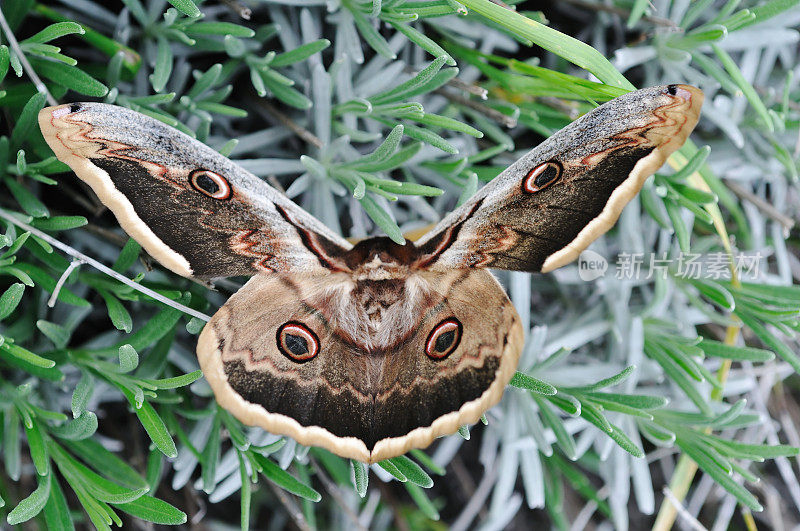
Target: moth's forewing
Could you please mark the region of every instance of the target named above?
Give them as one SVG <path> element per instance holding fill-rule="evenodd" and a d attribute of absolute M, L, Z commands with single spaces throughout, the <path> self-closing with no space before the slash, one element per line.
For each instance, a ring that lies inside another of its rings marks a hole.
<path fill-rule="evenodd" d="M 663 164 L 669 155 L 683 144 L 697 123 L 703 99 L 701 90 L 685 85 L 670 85 L 631 92 L 602 105 L 556 133 L 513 164 L 417 242 L 430 268 L 486 267 L 515 270 L 547 272 L 574 260 L 580 252 L 615 223 L 624 206 L 638 193 L 647 178 Z"/>
<path fill-rule="evenodd" d="M 81 179 L 91 186 L 102 202 L 111 209 L 124 229 L 164 266 L 180 275 L 205 279 L 270 271 L 324 272 L 327 268 L 320 263 L 333 261 L 349 248 L 350 244 L 263 181 L 200 142 L 155 119 L 122 107 L 98 103 L 75 103 L 41 109 L 38 121 L 44 137 L 59 159 L 69 165 Z"/>

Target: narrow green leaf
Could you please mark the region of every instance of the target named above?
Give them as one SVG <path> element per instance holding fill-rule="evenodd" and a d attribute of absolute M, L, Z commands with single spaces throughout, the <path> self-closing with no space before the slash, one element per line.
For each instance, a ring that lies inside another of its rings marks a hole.
<path fill-rule="evenodd" d="M 635 371 L 636 367 L 634 366 L 628 366 L 619 373 L 611 377 L 599 381 L 591 385 L 578 387 L 576 388 L 566 387 L 565 389 L 568 393 L 575 390 L 588 391 L 594 391 L 617 385 L 627 379 Z"/>
<path fill-rule="evenodd" d="M 772 0 L 756 6 L 750 9 L 755 15 L 754 23 L 763 21 L 773 17 L 787 10 L 797 6 L 797 0 Z"/>
<path fill-rule="evenodd" d="M 89 222 L 84 216 L 53 216 L 48 218 L 34 220 L 32 224 L 37 228 L 46 231 L 55 231 L 68 230 L 84 226 Z"/>
<path fill-rule="evenodd" d="M 796 372 L 800 372 L 800 356 L 791 349 L 768 330 L 764 324 L 754 317 L 748 314 L 740 312 L 736 312 L 745 325 L 752 330 L 755 335 L 768 347 L 773 350 L 776 354 L 791 365 Z"/>
<path fill-rule="evenodd" d="M 138 489 L 131 489 L 122 486 L 96 473 L 80 462 L 51 440 L 48 446 L 62 474 L 73 483 L 80 483 L 90 495 L 98 501 L 110 503 L 126 503 L 134 500 L 142 496 L 150 489 L 146 486 Z"/>
<path fill-rule="evenodd" d="M 603 54 L 589 45 L 533 20 L 519 13 L 501 6 L 488 0 L 460 0 L 467 9 L 499 24 L 514 34 L 524 38 L 592 73 L 601 81 L 607 84 L 630 90 L 634 89 L 633 85 L 622 76 Z"/>
<path fill-rule="evenodd" d="M 173 55 L 171 50 L 169 41 L 162 37 L 158 39 L 156 60 L 153 68 L 153 72 L 149 77 L 151 83 L 155 92 L 159 93 L 163 91 L 168 81 L 172 71 L 173 65 Z"/>
<path fill-rule="evenodd" d="M 127 270 L 134 264 L 138 257 L 141 249 L 141 247 L 134 239 L 129 238 L 113 265 L 114 270 L 121 273 Z"/>
<path fill-rule="evenodd" d="M 757 93 L 754 87 L 745 79 L 738 66 L 726 51 L 715 44 L 711 44 L 712 48 L 725 69 L 734 81 L 737 84 L 748 101 L 767 127 L 770 132 L 774 132 L 774 125 L 765 105 Z"/>
<path fill-rule="evenodd" d="M 750 347 L 742 346 L 733 346 L 720 342 L 708 339 L 704 339 L 697 345 L 704 350 L 705 355 L 727 359 L 736 360 L 743 360 L 759 362 L 766 362 L 774 359 L 775 355 L 772 351 Z"/>
<path fill-rule="evenodd" d="M 37 488 L 27 497 L 20 501 L 15 508 L 8 513 L 6 520 L 9 525 L 17 525 L 27 521 L 39 514 L 45 506 L 49 497 L 51 476 L 49 475 L 40 478 Z"/>
<path fill-rule="evenodd" d="M 13 313 L 21 301 L 25 286 L 20 283 L 13 283 L 0 297 L 0 320 L 4 319 Z"/>
<path fill-rule="evenodd" d="M 130 344 L 137 352 L 142 351 L 155 343 L 170 332 L 175 326 L 183 314 L 179 311 L 170 307 L 160 311 L 153 317 L 140 329 L 126 337 L 125 341 L 115 346 L 95 351 L 99 354 L 113 355 L 118 354 L 118 348 L 123 344 Z"/>
<path fill-rule="evenodd" d="M 477 129 L 464 123 L 454 119 L 430 113 L 426 113 L 421 117 L 409 117 L 408 119 L 425 125 L 447 129 L 467 134 L 481 139 L 485 134 Z"/>
<path fill-rule="evenodd" d="M 127 333 L 131 332 L 133 325 L 132 318 L 127 310 L 124 306 L 115 296 L 104 290 L 98 290 L 106 304 L 109 319 L 110 319 L 114 327 Z"/>
<path fill-rule="evenodd" d="M 457 154 L 458 150 L 443 138 L 437 134 L 427 129 L 408 124 L 404 124 L 404 131 L 406 136 L 431 145 L 449 154 Z M 374 118 L 378 121 L 387 125 L 391 125 L 388 119 Z"/>
<path fill-rule="evenodd" d="M 75 529 L 65 496 L 57 481 L 51 481 L 50 492 L 44 508 L 44 512 L 45 522 L 47 529 L 65 531 L 70 531 Z"/>
<path fill-rule="evenodd" d="M 69 341 L 71 335 L 69 330 L 61 326 L 51 322 L 43 320 L 37 320 L 36 325 L 39 330 L 49 339 L 50 339 L 57 348 L 64 348 Z"/>
<path fill-rule="evenodd" d="M 158 389 L 172 389 L 182 387 L 190 384 L 202 377 L 202 370 L 198 370 L 183 375 L 155 380 L 146 380 Z"/>
<path fill-rule="evenodd" d="M 292 107 L 303 110 L 311 108 L 312 104 L 311 100 L 303 94 L 290 86 L 278 82 L 263 71 L 258 72 L 264 84 L 274 96 L 283 102 Z"/>
<path fill-rule="evenodd" d="M 0 45 L 0 82 L 4 79 L 8 71 L 9 66 L 10 62 L 10 53 L 8 47 L 5 45 Z M 5 160 L 4 156 L 1 160 Z"/>
<path fill-rule="evenodd" d="M 558 391 L 555 387 L 543 381 L 518 371 L 517 371 L 509 383 L 512 386 L 531 391 L 538 394 L 554 396 Z"/>
<path fill-rule="evenodd" d="M 396 58 L 396 56 L 386 41 L 374 27 L 369 19 L 357 9 L 351 11 L 356 27 L 368 45 L 374 49 L 379 55 L 392 60 Z"/>
<path fill-rule="evenodd" d="M 685 254 L 690 254 L 690 244 L 691 234 L 681 216 L 681 211 L 679 206 L 674 201 L 665 199 L 663 203 L 666 209 L 676 235 L 681 251 Z"/>
<path fill-rule="evenodd" d="M 399 470 L 391 460 L 387 459 L 377 463 L 378 465 L 394 477 L 399 481 L 403 482 L 407 482 L 408 478 Z"/>
<path fill-rule="evenodd" d="M 429 37 L 417 30 L 409 24 L 397 23 L 392 22 L 391 25 L 398 31 L 406 36 L 409 40 L 429 53 L 436 58 L 444 58 L 445 62 L 450 66 L 455 66 L 456 62 L 445 50 Z"/>
<path fill-rule="evenodd" d="M 409 453 L 415 457 L 423 466 L 433 473 L 441 476 L 445 475 L 445 469 L 440 466 L 436 463 L 433 460 L 427 453 L 419 449 L 412 449 Z M 485 426 L 487 423 L 484 416 L 482 416 L 481 420 Z"/>
<path fill-rule="evenodd" d="M 433 480 L 419 465 L 407 457 L 405 456 L 400 456 L 389 459 L 403 475 L 411 482 L 423 488 L 429 488 L 433 486 Z"/>
<path fill-rule="evenodd" d="M 71 403 L 71 410 L 74 418 L 80 416 L 85 410 L 87 404 L 92 395 L 94 388 L 94 379 L 88 372 L 82 371 L 81 377 L 73 392 Z"/>
<path fill-rule="evenodd" d="M 315 54 L 329 47 L 331 43 L 328 39 L 320 39 L 299 46 L 293 49 L 275 56 L 269 63 L 271 67 L 281 67 L 290 65 L 302 61 Z"/>
<path fill-rule="evenodd" d="M 708 474 L 721 486 L 736 498 L 739 502 L 748 507 L 752 510 L 760 512 L 764 509 L 757 500 L 747 489 L 740 485 L 717 463 L 712 459 L 697 446 L 679 438 L 676 443 L 683 449 L 685 453 L 695 461 L 702 470 Z"/>
<path fill-rule="evenodd" d="M 221 440 L 220 425 L 221 427 L 221 416 L 218 414 L 214 416 L 212 427 L 201 456 L 203 489 L 206 493 L 210 493 L 215 488 L 215 478 L 217 466 L 219 459 Z"/>
<path fill-rule="evenodd" d="M 74 441 L 63 441 L 74 455 L 78 456 L 87 464 L 96 471 L 106 475 L 122 485 L 135 490 L 145 487 L 149 484 L 127 463 L 108 450 L 93 438 Z"/>
<path fill-rule="evenodd" d="M 34 35 L 26 39 L 21 43 L 46 43 L 52 40 L 71 34 L 84 34 L 85 32 L 82 26 L 74 22 L 59 22 L 52 24 Z"/>
<path fill-rule="evenodd" d="M 185 33 L 192 36 L 205 35 L 233 36 L 234 37 L 249 38 L 255 36 L 255 31 L 247 27 L 232 23 L 220 21 L 204 22 L 196 22 L 186 28 Z"/>
<path fill-rule="evenodd" d="M 396 125 L 385 139 L 373 152 L 358 159 L 349 165 L 365 163 L 379 163 L 388 160 L 397 149 L 403 137 L 403 125 Z"/>
<path fill-rule="evenodd" d="M 649 0 L 634 0 L 633 5 L 630 10 L 630 13 L 627 22 L 627 27 L 630 28 L 634 27 L 639 21 L 645 13 L 650 4 Z"/>
<path fill-rule="evenodd" d="M 260 466 L 265 477 L 280 487 L 302 498 L 315 502 L 321 501 L 321 495 L 314 489 L 302 483 L 286 471 L 282 469 L 269 458 L 256 453 L 255 458 Z"/>
<path fill-rule="evenodd" d="M 620 428 L 613 424 L 611 424 L 612 430 L 609 434 L 612 439 L 624 450 L 636 458 L 643 458 L 645 455 L 642 449 L 639 448 Z"/>
<path fill-rule="evenodd" d="M 11 194 L 23 210 L 28 214 L 36 218 L 48 216 L 49 212 L 47 208 L 36 196 L 20 183 L 10 178 L 6 178 L 4 182 L 9 189 Z"/>
<path fill-rule="evenodd" d="M 43 357 L 15 344 L 3 343 L 0 347 L 0 351 L 35 366 L 47 369 L 55 366 L 55 361 Z"/>
<path fill-rule="evenodd" d="M 577 452 L 575 442 L 573 437 L 567 430 L 562 420 L 552 409 L 544 399 L 535 395 L 533 397 L 537 404 L 544 424 L 552 429 L 558 445 L 567 457 L 572 460 L 577 459 Z"/>
<path fill-rule="evenodd" d="M 69 421 L 62 426 L 52 427 L 49 430 L 51 434 L 61 439 L 74 440 L 81 440 L 92 436 L 96 431 L 98 427 L 98 423 L 97 416 L 92 412 L 84 410 L 79 416 Z"/>
<path fill-rule="evenodd" d="M 50 61 L 34 57 L 29 57 L 30 61 L 36 72 L 42 76 L 60 85 L 84 95 L 95 97 L 104 97 L 108 92 L 108 87 L 80 69 L 63 63 Z"/>
<path fill-rule="evenodd" d="M 186 96 L 192 100 L 195 99 L 213 86 L 219 78 L 222 71 L 222 65 L 218 63 L 213 65 L 205 72 L 200 75 L 196 80 L 191 89 L 187 92 Z"/>
<path fill-rule="evenodd" d="M 591 398 L 599 398 L 606 401 L 611 401 L 634 408 L 646 410 L 657 409 L 665 406 L 670 402 L 667 398 L 655 396 L 643 395 L 608 393 L 598 393 L 590 392 L 585 395 Z"/>
<path fill-rule="evenodd" d="M 374 199 L 368 195 L 359 200 L 359 202 L 364 210 L 377 226 L 381 228 L 388 237 L 402 246 L 405 242 L 402 232 L 397 224 L 384 209 L 380 207 Z"/>
<path fill-rule="evenodd" d="M 168 0 L 174 7 L 186 15 L 193 18 L 199 17 L 201 13 L 195 3 L 191 0 Z"/>
<path fill-rule="evenodd" d="M 118 348 L 119 366 L 120 373 L 127 373 L 136 369 L 139 363 L 139 357 L 137 352 L 130 344 L 124 344 Z"/>
<path fill-rule="evenodd" d="M 438 57 L 415 76 L 391 89 L 369 98 L 369 101 L 374 105 L 403 100 L 407 93 L 420 87 L 431 81 L 436 74 L 440 71 L 445 62 L 445 57 Z"/>
<path fill-rule="evenodd" d="M 416 483 L 408 482 L 403 484 L 409 493 L 409 494 L 422 512 L 423 514 L 432 520 L 439 520 L 440 516 L 437 510 L 425 493 Z"/>
<path fill-rule="evenodd" d="M 662 426 L 651 422 L 639 419 L 638 424 L 641 433 L 651 442 L 657 446 L 669 448 L 673 446 L 676 439 L 675 433 Z"/>
<path fill-rule="evenodd" d="M 369 469 L 365 464 L 355 460 L 350 460 L 350 464 L 353 476 L 353 480 L 356 491 L 361 498 L 365 497 L 367 492 L 369 476 Z"/>
<path fill-rule="evenodd" d="M 241 452 L 237 452 L 237 456 L 239 463 L 239 468 L 241 481 L 240 500 L 240 527 L 242 531 L 248 531 L 250 528 L 250 508 L 252 495 L 251 480 L 246 468 L 244 459 Z"/>
<path fill-rule="evenodd" d="M 45 443 L 44 435 L 38 422 L 34 421 L 31 426 L 27 426 L 24 422 L 23 424 L 26 434 L 32 462 L 39 476 L 43 476 L 48 474 L 50 470 L 49 463 L 49 457 Z"/>
<path fill-rule="evenodd" d="M 157 413 L 151 404 L 145 400 L 139 409 L 136 406 L 137 402 L 133 393 L 125 389 L 121 389 L 130 403 L 134 407 L 134 411 L 148 435 L 159 450 L 167 457 L 172 458 L 177 457 L 177 449 L 173 440 L 163 420 Z"/>
<path fill-rule="evenodd" d="M 135 500 L 127 503 L 114 503 L 115 507 L 140 519 L 157 524 L 166 525 L 178 525 L 186 523 L 187 519 L 187 515 L 182 511 L 162 500 L 148 495 L 143 495 Z"/>
<path fill-rule="evenodd" d="M 691 380 L 673 358 L 669 356 L 665 350 L 659 345 L 645 340 L 645 351 L 647 355 L 661 365 L 665 372 L 672 382 L 679 386 L 703 413 L 711 415 L 711 409 L 707 402 L 698 389 L 695 382 Z"/>
<path fill-rule="evenodd" d="M 32 132 L 38 128 L 38 123 L 37 119 L 38 113 L 44 106 L 46 99 L 45 94 L 36 92 L 28 101 L 23 108 L 13 129 L 11 136 L 11 144 L 14 148 L 21 146 L 24 141 L 28 140 Z"/>

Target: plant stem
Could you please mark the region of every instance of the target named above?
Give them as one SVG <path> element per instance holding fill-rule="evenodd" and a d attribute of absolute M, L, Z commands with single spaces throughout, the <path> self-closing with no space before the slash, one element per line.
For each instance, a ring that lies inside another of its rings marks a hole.
<path fill-rule="evenodd" d="M 15 218 L 5 210 L 0 209 L 0 217 L 27 231 L 28 231 L 71 256 L 88 264 L 145 295 L 194 317 L 202 320 L 207 323 L 211 318 L 210 316 L 170 299 L 130 279 L 88 256 L 65 244 L 45 233 Z"/>

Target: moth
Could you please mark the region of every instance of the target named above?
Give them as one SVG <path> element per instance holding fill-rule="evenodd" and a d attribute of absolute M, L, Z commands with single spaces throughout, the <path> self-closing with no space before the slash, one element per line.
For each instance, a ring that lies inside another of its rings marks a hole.
<path fill-rule="evenodd" d="M 622 209 L 672 152 L 681 146 L 697 122 L 704 94 L 690 85 L 667 85 L 631 92 L 601 106 L 577 120 L 519 159 L 416 242 L 400 245 L 385 237 L 372 237 L 352 245 L 273 188 L 203 144 L 154 119 L 124 108 L 100 103 L 73 103 L 42 109 L 38 119 L 45 139 L 60 160 L 68 164 L 115 215 L 123 229 L 166 268 L 182 276 L 199 279 L 244 275 L 253 277 L 219 309 L 200 335 L 197 349 L 200 365 L 219 403 L 243 422 L 364 462 L 374 462 L 405 453 L 476 421 L 500 399 L 515 370 L 523 345 L 523 327 L 511 302 L 489 268 L 546 273 L 569 262 L 616 221 Z"/>

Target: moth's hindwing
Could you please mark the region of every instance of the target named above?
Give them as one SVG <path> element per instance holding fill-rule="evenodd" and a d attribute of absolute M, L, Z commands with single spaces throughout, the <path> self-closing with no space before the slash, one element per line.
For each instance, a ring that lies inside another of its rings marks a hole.
<path fill-rule="evenodd" d="M 203 278 L 251 274 L 268 271 L 324 272 L 351 245 L 261 180 L 198 141 L 157 120 L 122 107 L 97 103 L 75 103 L 42 109 L 38 121 L 44 137 L 59 159 L 69 165 L 81 179 L 90 185 L 103 203 L 111 209 L 124 229 L 164 266 L 183 276 Z"/>
<path fill-rule="evenodd" d="M 661 166 L 670 154 L 681 146 L 697 123 L 703 99 L 702 91 L 687 85 L 669 85 L 631 92 L 602 105 L 556 133 L 508 168 L 417 242 L 427 256 L 426 265 L 437 270 L 455 267 L 486 267 L 515 270 L 547 272 L 574 260 L 582 250 L 614 224 L 623 208 L 639 191 L 647 178 Z"/>
<path fill-rule="evenodd" d="M 364 304 L 349 275 L 332 275 L 328 278 L 299 275 L 257 275 L 219 310 L 203 331 L 197 347 L 201 366 L 220 404 L 245 423 L 290 436 L 302 444 L 322 446 L 339 455 L 370 463 L 403 454 L 411 448 L 428 446 L 435 437 L 455 432 L 460 426 L 477 421 L 483 413 L 501 399 L 504 388 L 514 373 L 524 340 L 518 315 L 497 281 L 487 271 L 463 269 L 442 273 L 413 273 L 398 283 L 388 282 L 380 294 L 368 287 L 374 305 Z M 381 309 L 376 305 L 389 300 L 397 302 Z M 376 311 L 381 321 L 369 324 Z"/>

